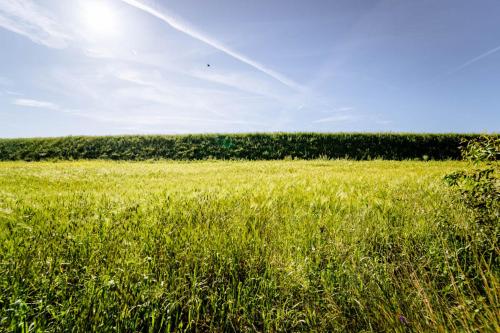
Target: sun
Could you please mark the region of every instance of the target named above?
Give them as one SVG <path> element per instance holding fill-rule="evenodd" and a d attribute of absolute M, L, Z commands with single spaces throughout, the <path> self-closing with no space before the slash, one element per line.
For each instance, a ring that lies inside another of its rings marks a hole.
<path fill-rule="evenodd" d="M 107 0 L 86 0 L 83 5 L 82 12 L 82 17 L 86 30 L 95 37 L 115 36 L 118 32 L 118 19 L 115 11 Z"/>

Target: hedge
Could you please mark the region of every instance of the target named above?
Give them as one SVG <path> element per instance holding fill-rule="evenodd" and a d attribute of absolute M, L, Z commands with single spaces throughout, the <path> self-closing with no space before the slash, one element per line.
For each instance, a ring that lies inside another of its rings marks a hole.
<path fill-rule="evenodd" d="M 84 136 L 75 136 L 56 138 L 0 139 L 0 161 L 15 160 L 35 161 L 60 159 L 64 160 L 83 159 L 141 160 L 152 159 L 195 160 L 212 159 L 275 160 L 289 158 L 307 159 L 326 158 L 343 158 L 359 160 L 376 159 L 402 160 L 407 159 L 427 159 L 440 160 L 461 158 L 459 147 L 462 139 L 469 139 L 479 136 L 478 134 L 412 134 L 378 133 L 260 133 L 252 134 L 161 135 L 113 136 L 92 137 Z"/>

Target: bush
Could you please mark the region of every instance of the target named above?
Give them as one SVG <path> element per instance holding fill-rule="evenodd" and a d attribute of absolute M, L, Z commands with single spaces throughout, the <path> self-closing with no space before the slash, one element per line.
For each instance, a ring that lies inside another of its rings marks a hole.
<path fill-rule="evenodd" d="M 344 158 L 356 160 L 378 159 L 395 160 L 411 160 L 415 159 L 434 160 L 461 159 L 459 145 L 462 140 L 469 140 L 480 137 L 474 134 L 404 134 L 382 133 L 263 133 L 259 134 L 230 134 L 159 136 L 124 136 L 90 137 L 39 138 L 31 139 L 0 139 L 0 160 L 18 160 L 33 161 L 59 159 L 61 160 L 86 159 L 140 160 L 155 159 L 191 160 L 215 159 L 260 160 L 303 159 L 315 159 L 320 158 L 335 159 Z M 498 134 L 490 137 L 498 139 Z"/>
<path fill-rule="evenodd" d="M 500 217 L 500 181 L 498 177 L 498 159 L 500 155 L 500 138 L 484 136 L 468 141 L 464 141 L 461 148 L 463 159 L 468 161 L 474 165 L 471 171 L 458 171 L 444 177 L 449 185 L 458 188 L 465 204 L 474 211 L 476 222 L 480 225 L 489 228 L 497 227 Z"/>

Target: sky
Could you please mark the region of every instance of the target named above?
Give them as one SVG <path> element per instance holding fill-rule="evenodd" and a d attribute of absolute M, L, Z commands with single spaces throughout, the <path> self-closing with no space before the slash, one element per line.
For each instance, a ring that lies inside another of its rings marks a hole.
<path fill-rule="evenodd" d="M 0 137 L 36 137 L 82 135 L 216 133 L 285 131 L 358 132 L 500 132 L 500 0 L 314 0 L 210 0 L 0 0 Z"/>

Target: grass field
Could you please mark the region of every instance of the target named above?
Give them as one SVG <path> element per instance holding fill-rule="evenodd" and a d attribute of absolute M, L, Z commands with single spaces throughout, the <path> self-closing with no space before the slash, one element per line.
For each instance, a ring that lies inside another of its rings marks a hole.
<path fill-rule="evenodd" d="M 315 161 L 235 162 L 42 162 L 38 163 L 0 162 L 0 330 L 37 331 L 217 331 L 397 331 L 401 332 L 500 331 L 500 275 L 497 240 L 477 241 L 470 214 L 457 200 L 456 194 L 442 182 L 444 174 L 467 167 L 463 162 Z"/>

